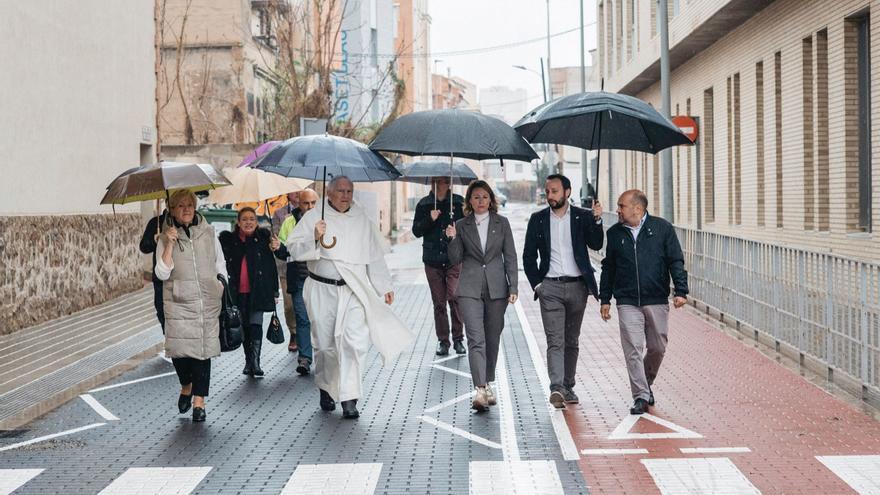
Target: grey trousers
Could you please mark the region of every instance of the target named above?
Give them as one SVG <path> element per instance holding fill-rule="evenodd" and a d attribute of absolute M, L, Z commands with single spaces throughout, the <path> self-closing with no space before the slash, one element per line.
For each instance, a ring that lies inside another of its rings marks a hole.
<path fill-rule="evenodd" d="M 495 369 L 499 350 L 501 334 L 504 326 L 504 316 L 508 303 L 507 298 L 495 299 L 490 299 L 484 282 L 483 298 L 458 297 L 458 304 L 462 319 L 464 323 L 467 340 L 469 365 L 474 386 L 482 386 L 495 381 Z"/>
<path fill-rule="evenodd" d="M 641 398 L 647 401 L 650 396 L 649 388 L 653 383 L 657 375 L 665 353 L 668 337 L 668 326 L 669 304 L 664 304 L 643 306 L 623 305 L 617 305 L 622 348 L 626 362 L 633 400 Z"/>
<path fill-rule="evenodd" d="M 574 388 L 579 346 L 579 336 L 589 292 L 582 281 L 564 282 L 545 280 L 537 287 L 543 325 L 547 341 L 547 363 L 551 392 Z"/>

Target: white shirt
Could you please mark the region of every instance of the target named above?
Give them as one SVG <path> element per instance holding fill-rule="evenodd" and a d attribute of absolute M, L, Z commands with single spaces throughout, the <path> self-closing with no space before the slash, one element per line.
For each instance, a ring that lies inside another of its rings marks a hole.
<path fill-rule="evenodd" d="M 575 277 L 582 276 L 574 258 L 571 231 L 571 208 L 566 205 L 566 211 L 562 217 L 557 216 L 553 210 L 550 211 L 550 262 L 547 276 L 552 277 L 568 276 Z"/>
<path fill-rule="evenodd" d="M 489 224 L 489 212 L 482 214 L 474 214 L 475 220 L 481 243 L 482 249 L 485 255 L 485 252 L 487 239 Z"/>
<path fill-rule="evenodd" d="M 624 222 L 624 227 L 630 230 L 632 234 L 634 242 L 636 242 L 639 233 L 644 224 L 647 217 L 647 211 L 645 213 L 640 221 L 639 225 L 637 227 L 633 227 L 625 223 Z"/>

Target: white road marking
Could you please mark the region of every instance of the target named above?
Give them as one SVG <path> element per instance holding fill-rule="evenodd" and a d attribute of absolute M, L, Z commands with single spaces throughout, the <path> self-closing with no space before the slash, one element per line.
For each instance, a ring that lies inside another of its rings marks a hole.
<path fill-rule="evenodd" d="M 564 494 L 562 484 L 554 461 L 542 461 L 478 461 L 470 462 L 469 473 L 469 494 L 476 495 L 496 494 L 503 495 L 523 495 L 544 494 L 549 495 Z"/>
<path fill-rule="evenodd" d="M 880 455 L 842 455 L 840 456 L 816 456 L 817 459 L 836 475 L 849 485 L 852 489 L 861 495 L 880 495 Z"/>
<path fill-rule="evenodd" d="M 697 433 L 675 424 L 667 420 L 646 413 L 641 415 L 627 415 L 608 437 L 608 439 L 616 440 L 631 439 L 688 439 L 703 438 L 703 436 Z M 639 417 L 653 422 L 674 431 L 667 433 L 631 433 L 630 431 L 635 424 L 639 421 Z"/>
<path fill-rule="evenodd" d="M 502 449 L 501 445 L 495 442 L 493 442 L 484 438 L 448 424 L 431 417 L 422 415 L 417 417 L 419 419 L 444 430 L 480 444 L 497 449 Z"/>
<path fill-rule="evenodd" d="M 45 470 L 42 469 L 0 469 L 0 495 L 9 495 Z"/>
<path fill-rule="evenodd" d="M 496 366 L 496 382 L 497 390 L 495 390 L 497 402 L 497 406 L 501 413 L 500 430 L 500 434 L 503 456 L 505 461 L 520 461 L 520 456 L 517 441 L 515 425 L 513 416 L 512 403 L 503 347 L 499 346 L 498 356 Z"/>
<path fill-rule="evenodd" d="M 466 354 L 457 354 L 453 355 L 437 359 L 432 362 L 433 364 L 437 364 L 448 361 L 461 358 L 466 357 Z"/>
<path fill-rule="evenodd" d="M 665 495 L 694 494 L 754 495 L 761 493 L 728 458 L 681 458 L 677 459 L 642 459 L 641 463 L 645 465 L 661 493 Z"/>
<path fill-rule="evenodd" d="M 176 372 L 170 372 L 157 375 L 150 376 L 128 381 L 97 388 L 93 389 L 89 391 L 91 393 L 103 391 L 112 389 L 133 384 L 151 380 L 173 375 L 176 375 Z"/>
<path fill-rule="evenodd" d="M 569 460 L 578 460 L 580 457 L 562 411 L 554 408 L 549 402 L 549 390 L 550 382 L 546 366 L 523 308 L 521 302 L 517 301 L 514 305 L 515 310 L 525 337 L 532 362 L 538 376 L 543 392 L 542 397 L 548 399 L 545 403 L 550 416 L 552 425 L 564 459 Z"/>
<path fill-rule="evenodd" d="M 185 495 L 191 493 L 213 468 L 210 467 L 158 467 L 154 468 L 130 468 L 98 494 L 101 495 Z"/>
<path fill-rule="evenodd" d="M 631 449 L 585 449 L 581 451 L 581 454 L 588 456 L 600 456 L 623 455 L 640 455 L 649 453 L 648 449 L 638 448 L 633 448 Z"/>
<path fill-rule="evenodd" d="M 25 446 L 56 438 L 63 436 L 69 435 L 106 425 L 106 423 L 97 423 L 89 425 L 70 430 L 63 431 L 58 433 L 48 435 L 17 443 L 1 447 L 0 448 L 0 452 L 11 450 Z"/>
<path fill-rule="evenodd" d="M 424 413 L 432 413 L 440 410 L 455 404 L 462 401 L 471 399 L 474 395 L 473 392 L 468 392 L 448 401 L 442 403 L 424 410 Z"/>
<path fill-rule="evenodd" d="M 381 473 L 382 463 L 359 463 L 357 464 L 302 464 L 298 466 L 282 491 L 280 495 L 309 495 L 336 494 L 355 495 L 373 495 Z"/>
<path fill-rule="evenodd" d="M 101 404 L 92 396 L 88 394 L 83 394 L 79 396 L 97 413 L 104 419 L 110 421 L 117 421 L 120 419 L 114 415 Z"/>
<path fill-rule="evenodd" d="M 704 447 L 702 448 L 680 448 L 680 452 L 687 454 L 712 454 L 735 453 L 748 453 L 752 451 L 747 447 Z"/>
<path fill-rule="evenodd" d="M 470 379 L 472 377 L 469 373 L 450 368 L 434 364 L 431 366 L 436 369 L 454 374 L 465 377 Z"/>

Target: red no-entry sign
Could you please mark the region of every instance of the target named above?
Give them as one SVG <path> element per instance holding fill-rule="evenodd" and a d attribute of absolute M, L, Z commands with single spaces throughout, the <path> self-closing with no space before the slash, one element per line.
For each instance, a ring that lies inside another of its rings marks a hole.
<path fill-rule="evenodd" d="M 693 143 L 698 136 L 698 129 L 696 121 L 692 117 L 686 116 L 675 116 L 671 119 L 673 124 L 677 126 Z"/>

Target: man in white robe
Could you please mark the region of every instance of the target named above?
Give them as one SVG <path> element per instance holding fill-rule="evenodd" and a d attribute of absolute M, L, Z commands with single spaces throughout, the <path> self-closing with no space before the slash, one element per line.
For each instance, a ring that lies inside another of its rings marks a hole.
<path fill-rule="evenodd" d="M 307 262 L 309 277 L 304 284 L 303 295 L 310 321 L 315 371 L 315 382 L 320 390 L 320 406 L 325 411 L 335 410 L 335 401 L 341 401 L 344 418 L 356 418 L 360 415 L 355 405 L 362 394 L 362 368 L 367 350 L 371 342 L 382 355 L 386 364 L 412 343 L 413 336 L 390 308 L 394 298 L 390 274 L 384 259 L 386 247 L 377 227 L 368 217 L 364 209 L 352 201 L 353 184 L 346 176 L 337 176 L 328 184 L 323 221 L 320 207 L 313 208 L 302 217 L 287 240 L 286 245 L 292 259 Z"/>

